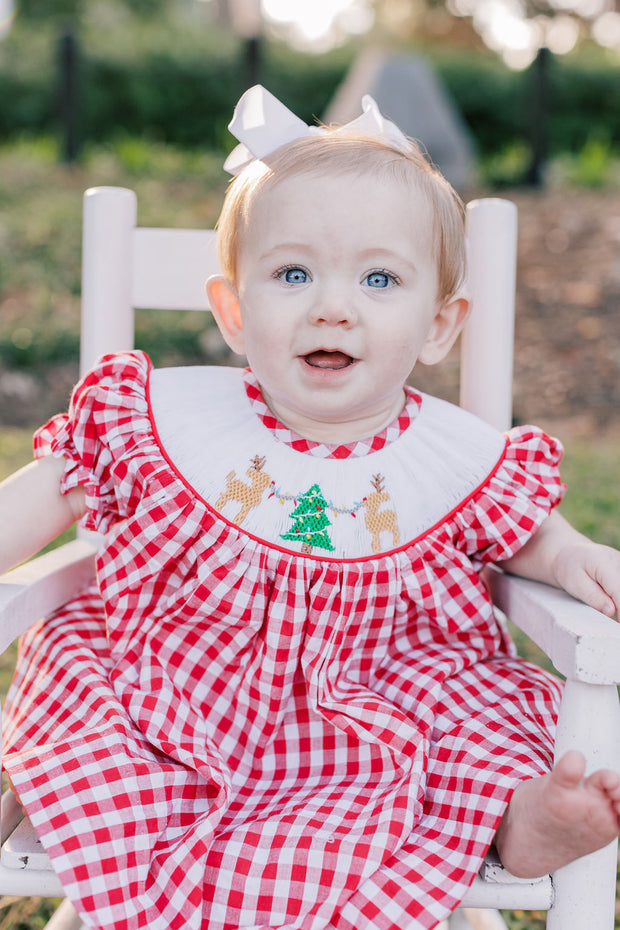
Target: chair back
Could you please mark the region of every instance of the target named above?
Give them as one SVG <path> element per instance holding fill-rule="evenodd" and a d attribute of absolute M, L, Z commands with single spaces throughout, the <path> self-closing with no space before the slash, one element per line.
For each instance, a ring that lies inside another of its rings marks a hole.
<path fill-rule="evenodd" d="M 214 231 L 137 227 L 137 196 L 129 189 L 113 187 L 100 187 L 87 190 L 84 196 L 82 275 L 81 372 L 87 371 L 103 353 L 134 348 L 134 308 L 208 310 L 204 284 L 208 275 L 218 272 Z M 512 411 L 513 343 L 517 241 L 517 209 L 511 202 L 495 198 L 475 200 L 467 207 L 468 287 L 474 305 L 462 339 L 460 404 L 502 431 L 510 426 Z"/>

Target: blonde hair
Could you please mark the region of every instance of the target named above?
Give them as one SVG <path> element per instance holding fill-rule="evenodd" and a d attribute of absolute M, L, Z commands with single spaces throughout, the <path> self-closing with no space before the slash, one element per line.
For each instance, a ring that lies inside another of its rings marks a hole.
<path fill-rule="evenodd" d="M 264 160 L 251 162 L 229 185 L 218 224 L 218 254 L 223 273 L 230 282 L 237 285 L 239 245 L 250 223 L 252 206 L 258 194 L 293 176 L 308 174 L 357 174 L 369 172 L 391 177 L 404 185 L 412 185 L 426 197 L 431 208 L 433 219 L 432 239 L 437 267 L 439 300 L 444 303 L 455 294 L 463 283 L 465 275 L 465 251 L 464 208 L 461 199 L 444 177 L 429 162 L 418 144 L 410 139 L 406 149 L 397 148 L 379 138 L 340 131 L 326 130 L 297 140 L 278 149 Z"/>

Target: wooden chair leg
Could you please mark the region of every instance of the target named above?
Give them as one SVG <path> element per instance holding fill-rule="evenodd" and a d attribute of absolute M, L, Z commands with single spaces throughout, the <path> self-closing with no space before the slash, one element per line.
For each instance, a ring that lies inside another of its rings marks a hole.
<path fill-rule="evenodd" d="M 87 930 L 73 906 L 68 900 L 64 900 L 45 926 L 44 930 Z"/>
<path fill-rule="evenodd" d="M 614 925 L 618 842 L 614 841 L 609 846 L 560 869 L 552 876 L 554 889 L 554 902 L 547 919 L 547 930 L 613 930 Z M 620 770 L 620 707 L 616 685 L 601 686 L 568 679 L 566 683 L 558 723 L 556 745 L 556 759 L 569 749 L 578 747 L 586 754 L 588 772 L 601 768 Z"/>
<path fill-rule="evenodd" d="M 547 917 L 547 930 L 613 930 L 614 926 L 617 861 L 618 843 L 615 841 L 607 847 L 559 870 L 553 875 L 554 893 L 554 904 Z"/>

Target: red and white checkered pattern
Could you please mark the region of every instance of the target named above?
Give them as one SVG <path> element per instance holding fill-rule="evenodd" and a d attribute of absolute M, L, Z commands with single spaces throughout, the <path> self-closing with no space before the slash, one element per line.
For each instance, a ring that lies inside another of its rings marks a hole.
<path fill-rule="evenodd" d="M 68 893 L 88 926 L 108 930 L 234 930 L 321 930 L 430 930 L 458 904 L 480 865 L 516 782 L 548 770 L 560 684 L 549 676 L 515 658 L 472 565 L 517 551 L 560 496 L 557 447 L 537 430 L 518 430 L 486 485 L 452 511 L 443 524 L 413 545 L 360 562 L 302 557 L 272 548 L 218 517 L 171 469 L 159 448 L 147 413 L 148 361 L 138 354 L 108 357 L 76 390 L 70 416 L 54 419 L 36 440 L 39 455 L 50 449 L 70 458 L 62 486 L 86 485 L 89 508 L 86 525 L 110 531 L 98 562 L 98 584 L 24 637 L 5 733 L 6 766 Z"/>
<path fill-rule="evenodd" d="M 409 426 L 421 408 L 421 396 L 410 388 L 406 388 L 406 403 L 399 417 L 381 432 L 372 437 L 342 445 L 321 443 L 307 439 L 291 430 L 275 417 L 265 402 L 258 381 L 250 369 L 245 370 L 245 384 L 247 395 L 255 412 L 266 427 L 281 441 L 297 451 L 309 454 L 319 458 L 345 459 L 364 456 L 382 449 L 398 438 Z"/>

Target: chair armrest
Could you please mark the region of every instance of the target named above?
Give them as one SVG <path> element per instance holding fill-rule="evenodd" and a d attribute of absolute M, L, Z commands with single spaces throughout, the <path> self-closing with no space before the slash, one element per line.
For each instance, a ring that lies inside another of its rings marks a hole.
<path fill-rule="evenodd" d="M 591 684 L 620 684 L 620 624 L 575 599 L 562 590 L 529 580 L 506 574 L 494 566 L 485 570 L 484 577 L 495 605 L 548 656 L 556 669 L 567 678 Z"/>
<path fill-rule="evenodd" d="M 75 540 L 24 564 L 0 577 L 0 653 L 4 652 L 10 643 L 40 619 L 59 607 L 94 580 L 96 546 L 86 540 Z"/>

